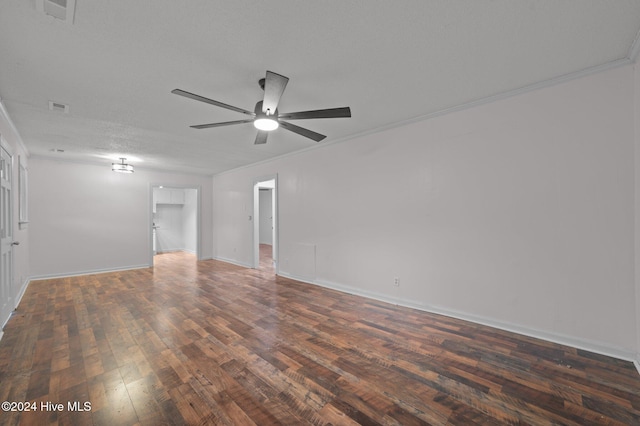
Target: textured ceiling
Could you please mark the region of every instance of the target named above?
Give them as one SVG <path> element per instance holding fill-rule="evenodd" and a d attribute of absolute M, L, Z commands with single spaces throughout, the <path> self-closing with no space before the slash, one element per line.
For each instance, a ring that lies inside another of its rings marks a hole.
<path fill-rule="evenodd" d="M 255 130 L 251 124 L 200 130 L 190 129 L 189 125 L 247 118 L 241 114 L 174 95 L 169 91 L 178 88 L 252 111 L 262 94 L 257 82 L 268 69 L 291 78 L 278 109 L 283 112 L 349 106 L 353 115 L 351 119 L 301 120 L 295 123 L 328 136 L 321 144 L 330 143 L 423 117 L 500 94 L 610 64 L 629 63 L 640 26 L 640 1 L 610 0 L 512 0 L 320 1 L 272 0 L 266 1 L 78 0 L 72 25 L 37 12 L 35 0 L 0 0 L 0 97 L 32 155 L 54 156 L 61 159 L 109 164 L 113 158 L 124 156 L 135 166 L 210 175 L 318 144 L 281 128 L 271 134 L 267 145 L 254 146 Z M 48 110 L 49 100 L 70 105 L 68 115 Z"/>

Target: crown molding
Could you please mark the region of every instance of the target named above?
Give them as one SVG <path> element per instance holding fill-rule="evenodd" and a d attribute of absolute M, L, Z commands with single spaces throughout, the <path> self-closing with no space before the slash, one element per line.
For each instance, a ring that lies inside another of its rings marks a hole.
<path fill-rule="evenodd" d="M 635 63 L 640 53 L 640 30 L 639 30 L 628 52 L 627 58 L 633 63 Z"/>
<path fill-rule="evenodd" d="M 441 116 L 477 107 L 531 92 L 540 90 L 574 80 L 633 64 L 635 62 L 629 57 L 620 59 L 555 77 L 536 83 L 513 89 L 447 108 L 374 128 L 336 139 L 323 141 L 323 143 L 302 149 L 286 153 L 281 155 L 216 173 L 212 173 L 213 178 L 227 174 L 284 159 L 288 157 L 296 156 L 317 149 L 322 149 L 331 145 L 401 127 L 435 118 Z M 637 57 L 640 52 L 640 39 L 636 38 L 633 48 Z"/>

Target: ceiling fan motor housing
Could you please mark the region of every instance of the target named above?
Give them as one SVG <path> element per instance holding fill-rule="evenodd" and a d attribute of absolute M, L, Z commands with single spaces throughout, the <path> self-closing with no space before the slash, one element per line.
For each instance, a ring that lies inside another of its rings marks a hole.
<path fill-rule="evenodd" d="M 256 115 L 256 118 L 265 118 L 267 117 L 272 119 L 277 120 L 278 116 L 278 110 L 273 111 L 267 110 L 267 112 L 263 112 L 263 101 L 260 101 L 256 103 L 256 105 L 254 111 Z"/>

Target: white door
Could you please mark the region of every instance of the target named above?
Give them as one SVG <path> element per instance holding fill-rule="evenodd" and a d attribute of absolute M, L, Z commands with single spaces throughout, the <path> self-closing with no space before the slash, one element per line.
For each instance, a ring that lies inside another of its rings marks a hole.
<path fill-rule="evenodd" d="M 12 298 L 12 269 L 13 265 L 12 254 L 13 239 L 12 226 L 12 159 L 8 152 L 3 148 L 1 148 L 1 158 L 0 179 L 1 183 L 0 202 L 0 302 L 0 327 L 8 319 L 13 309 Z"/>

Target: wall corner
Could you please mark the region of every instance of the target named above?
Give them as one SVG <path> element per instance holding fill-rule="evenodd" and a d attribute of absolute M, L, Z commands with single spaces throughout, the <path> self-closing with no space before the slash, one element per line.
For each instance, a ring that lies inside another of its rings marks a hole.
<path fill-rule="evenodd" d="M 634 363 L 640 374 L 640 118 L 638 115 L 640 112 L 640 67 L 638 63 L 633 63 L 633 101 L 632 108 L 633 118 L 634 174 L 634 272 L 633 276 L 635 289 L 635 324 L 636 336 L 635 349 L 636 354 Z M 637 37 L 634 43 L 634 48 L 640 46 Z M 640 48 L 635 48 L 637 57 L 637 52 Z"/>

